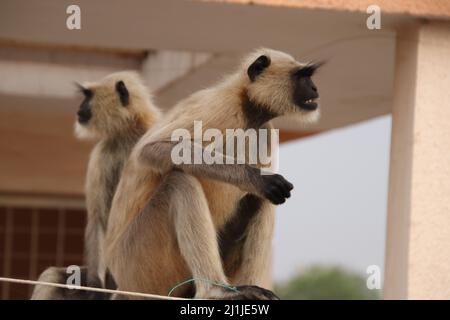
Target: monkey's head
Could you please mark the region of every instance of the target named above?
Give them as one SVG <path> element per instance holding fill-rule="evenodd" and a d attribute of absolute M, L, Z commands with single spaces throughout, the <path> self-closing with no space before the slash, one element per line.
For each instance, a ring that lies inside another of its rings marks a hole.
<path fill-rule="evenodd" d="M 76 135 L 80 138 L 98 138 L 111 137 L 122 134 L 139 126 L 146 125 L 156 117 L 158 116 L 158 111 L 153 105 L 147 89 L 143 84 L 137 73 L 129 71 L 120 72 L 114 73 L 96 82 L 84 83 L 78 86 L 83 98 L 83 100 L 77 113 L 77 119 L 75 127 Z"/>
<path fill-rule="evenodd" d="M 273 115 L 278 116 L 289 114 L 296 114 L 304 122 L 315 122 L 319 117 L 318 90 L 312 79 L 312 77 L 321 64 L 309 63 L 307 64 L 298 62 L 291 56 L 282 52 L 264 48 L 255 51 L 247 57 L 244 63 L 246 70 L 247 83 L 246 88 L 247 94 L 250 101 L 269 110 Z"/>

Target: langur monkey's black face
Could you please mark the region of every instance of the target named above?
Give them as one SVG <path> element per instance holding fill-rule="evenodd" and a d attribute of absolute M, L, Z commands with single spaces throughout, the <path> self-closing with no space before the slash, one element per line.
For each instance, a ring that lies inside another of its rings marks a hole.
<path fill-rule="evenodd" d="M 78 112 L 77 113 L 78 118 L 78 122 L 83 125 L 87 124 L 92 117 L 92 113 L 90 103 L 92 99 L 93 95 L 93 91 L 89 89 L 85 88 L 80 85 L 79 84 L 79 88 L 83 95 L 84 95 L 84 99 L 81 104 Z"/>
<path fill-rule="evenodd" d="M 85 139 L 110 138 L 125 134 L 130 130 L 135 130 L 144 127 L 154 119 L 156 119 L 159 112 L 152 104 L 151 97 L 140 76 L 135 71 L 121 71 L 109 75 L 95 82 L 86 82 L 81 85 L 78 83 L 78 88 L 83 97 L 83 100 L 79 108 L 75 125 L 75 133 L 78 138 Z"/>
<path fill-rule="evenodd" d="M 93 98 L 97 91 L 102 91 L 99 95 L 105 95 L 106 88 L 108 90 L 108 85 L 99 86 L 100 88 L 95 89 L 83 87 L 83 86 L 78 84 L 78 87 L 82 94 L 83 94 L 84 98 L 77 113 L 78 119 L 79 124 L 83 125 L 87 125 L 90 121 L 93 116 L 93 109 L 97 109 L 101 108 L 106 109 L 107 107 L 101 105 L 108 101 L 109 108 L 114 108 L 114 103 L 109 102 L 110 99 L 106 99 L 103 97 L 99 97 L 101 102 L 93 103 Z M 114 87 L 111 91 L 115 90 L 115 92 L 108 93 L 110 94 L 118 96 L 120 103 L 120 107 L 127 107 L 130 99 L 128 90 L 123 81 L 121 79 L 115 83 Z M 113 112 L 113 110 L 109 110 L 109 112 Z M 98 105 L 94 107 L 93 104 Z M 99 110 L 96 110 L 98 114 Z"/>
<path fill-rule="evenodd" d="M 321 65 L 312 63 L 306 64 L 297 61 L 289 55 L 282 52 L 269 49 L 262 49 L 260 55 L 254 60 L 250 64 L 247 70 L 247 74 L 250 81 L 247 92 L 250 98 L 256 103 L 263 106 L 277 116 L 296 113 L 301 115 L 306 119 L 316 119 L 315 114 L 318 115 L 318 111 L 314 112 L 319 108 L 318 99 L 319 97 L 318 90 L 311 77 Z"/>
<path fill-rule="evenodd" d="M 312 80 L 311 77 L 320 65 L 316 64 L 310 64 L 293 70 L 292 74 L 293 88 L 293 98 L 295 105 L 304 110 L 313 111 L 317 109 L 318 105 L 317 100 L 319 97 L 318 91 L 316 86 Z"/>

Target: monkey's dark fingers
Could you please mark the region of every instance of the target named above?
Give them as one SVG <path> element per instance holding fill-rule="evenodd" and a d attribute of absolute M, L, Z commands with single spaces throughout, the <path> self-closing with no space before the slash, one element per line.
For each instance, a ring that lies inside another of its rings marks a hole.
<path fill-rule="evenodd" d="M 277 187 L 268 185 L 270 186 L 266 186 L 264 190 L 262 192 L 262 196 L 268 200 L 272 203 L 276 205 L 281 204 L 285 202 L 285 196 L 279 191 Z"/>
<path fill-rule="evenodd" d="M 285 197 L 275 197 L 272 195 L 268 195 L 267 198 L 272 204 L 278 205 L 282 204 L 286 201 Z"/>
<path fill-rule="evenodd" d="M 285 202 L 285 197 L 282 191 L 277 186 L 271 185 L 273 186 L 268 186 L 266 190 L 266 196 L 272 203 L 276 204 L 280 204 Z"/>
<path fill-rule="evenodd" d="M 278 174 L 274 174 L 272 175 L 268 175 L 262 176 L 263 186 L 262 195 L 274 204 L 278 205 L 283 203 L 291 196 L 290 192 L 293 188 L 293 185 L 289 182 L 282 176 Z"/>
<path fill-rule="evenodd" d="M 279 188 L 283 195 L 287 198 L 289 198 L 291 195 L 290 191 L 293 189 L 293 185 L 282 177 L 282 176 L 279 177 L 281 178 L 275 181 L 275 185 Z"/>

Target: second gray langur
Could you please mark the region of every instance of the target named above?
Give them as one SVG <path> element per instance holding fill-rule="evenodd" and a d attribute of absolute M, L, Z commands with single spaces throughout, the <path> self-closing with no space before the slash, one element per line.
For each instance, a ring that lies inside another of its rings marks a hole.
<path fill-rule="evenodd" d="M 82 285 L 115 289 L 114 282 L 106 270 L 103 258 L 104 237 L 106 232 L 111 204 L 124 164 L 137 141 L 145 132 L 159 120 L 161 111 L 153 104 L 152 99 L 138 74 L 131 71 L 125 71 L 112 74 L 98 81 L 83 83 L 79 88 L 84 98 L 77 114 L 77 119 L 75 129 L 76 135 L 81 139 L 90 139 L 97 142 L 90 155 L 86 177 L 86 185 L 87 225 L 85 233 L 85 258 L 87 266 L 82 268 Z M 44 286 L 36 286 L 31 299 L 79 299 L 102 298 L 102 294 L 92 294 L 86 291 L 68 290 Z M 42 273 L 38 280 L 65 284 L 68 276 L 65 268 L 51 267 Z"/>

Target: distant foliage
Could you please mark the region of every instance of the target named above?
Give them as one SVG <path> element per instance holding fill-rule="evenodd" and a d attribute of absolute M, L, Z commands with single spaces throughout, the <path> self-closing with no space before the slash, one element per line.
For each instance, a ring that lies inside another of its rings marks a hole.
<path fill-rule="evenodd" d="M 321 267 L 317 266 L 310 268 L 296 276 L 286 282 L 276 285 L 274 291 L 279 295 L 281 299 L 292 300 L 328 300 L 332 299 L 353 300 L 357 300 L 380 299 L 380 290 L 369 290 L 366 285 L 366 279 L 360 275 L 352 272 L 347 271 L 337 267 Z"/>

